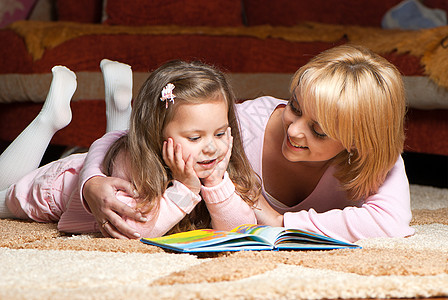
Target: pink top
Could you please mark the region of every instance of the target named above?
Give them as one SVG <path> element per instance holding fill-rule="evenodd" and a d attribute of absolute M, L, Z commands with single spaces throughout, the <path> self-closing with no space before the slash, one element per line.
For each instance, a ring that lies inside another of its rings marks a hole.
<path fill-rule="evenodd" d="M 266 192 L 263 185 L 263 194 L 273 208 L 284 215 L 284 226 L 290 228 L 298 228 L 312 231 L 338 239 L 354 242 L 361 239 L 376 237 L 402 237 L 412 235 L 415 230 L 409 226 L 411 218 L 410 198 L 409 185 L 405 171 L 403 160 L 400 156 L 377 193 L 364 200 L 355 203 L 347 199 L 345 192 L 341 191 L 339 181 L 333 176 L 334 168 L 330 166 L 320 180 L 313 192 L 304 200 L 297 205 L 290 207 L 280 207 Z M 263 179 L 262 156 L 265 130 L 270 116 L 279 105 L 287 105 L 287 101 L 282 100 L 271 97 L 263 97 L 244 102 L 237 105 L 238 118 L 240 122 L 245 150 L 254 170 Z"/>

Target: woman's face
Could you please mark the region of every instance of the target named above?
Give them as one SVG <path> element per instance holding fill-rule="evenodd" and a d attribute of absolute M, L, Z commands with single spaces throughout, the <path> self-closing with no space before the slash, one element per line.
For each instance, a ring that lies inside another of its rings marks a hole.
<path fill-rule="evenodd" d="M 282 152 L 284 157 L 291 162 L 308 161 L 318 162 L 321 161 L 328 161 L 345 149 L 340 142 L 330 138 L 323 132 L 319 124 L 309 116 L 302 112 L 300 100 L 295 92 L 283 112 L 282 119 L 285 132 L 284 138 L 282 144 Z"/>

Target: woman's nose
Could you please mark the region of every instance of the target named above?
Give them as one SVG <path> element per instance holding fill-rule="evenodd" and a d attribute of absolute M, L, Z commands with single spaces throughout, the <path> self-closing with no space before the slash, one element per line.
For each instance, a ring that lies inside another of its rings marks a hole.
<path fill-rule="evenodd" d="M 306 136 L 306 124 L 305 120 L 302 119 L 304 118 L 296 118 L 288 127 L 287 132 L 290 137 L 297 138 L 305 138 Z"/>

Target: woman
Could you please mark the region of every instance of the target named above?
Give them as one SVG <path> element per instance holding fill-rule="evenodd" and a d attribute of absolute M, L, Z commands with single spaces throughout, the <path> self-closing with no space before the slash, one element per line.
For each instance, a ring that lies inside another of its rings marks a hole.
<path fill-rule="evenodd" d="M 404 142 L 405 95 L 401 76 L 397 69 L 383 58 L 360 46 L 344 45 L 323 52 L 297 71 L 291 83 L 291 99 L 287 101 L 266 97 L 244 102 L 237 109 L 246 153 L 253 168 L 261 178 L 263 195 L 258 202 L 256 213 L 259 223 L 308 230 L 351 242 L 370 237 L 400 237 L 412 235 L 414 231 L 409 225 L 411 218 L 409 187 L 401 154 Z M 133 231 L 122 222 L 120 215 L 141 219 L 141 214 L 119 204 L 115 199 L 115 189 L 121 189 L 131 193 L 133 189 L 129 184 L 114 178 L 102 178 L 98 167 L 104 155 L 103 146 L 117 138 L 114 134 L 104 137 L 94 150 L 95 159 L 87 161 L 86 169 L 90 169 L 84 178 L 83 195 L 91 210 L 99 222 L 108 221 L 114 225 L 107 228 L 107 232 L 114 237 L 132 236 Z"/>

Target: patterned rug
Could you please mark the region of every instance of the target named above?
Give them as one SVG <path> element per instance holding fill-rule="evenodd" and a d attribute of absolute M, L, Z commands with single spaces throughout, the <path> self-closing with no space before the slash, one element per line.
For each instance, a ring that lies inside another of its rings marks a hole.
<path fill-rule="evenodd" d="M 328 299 L 448 297 L 448 190 L 425 186 L 411 185 L 411 193 L 413 216 L 412 225 L 416 230 L 416 235 L 406 238 L 380 238 L 357 241 L 364 249 L 319 251 L 242 252 L 194 255 L 174 253 L 144 244 L 136 240 L 118 240 L 102 238 L 94 235 L 62 235 L 57 230 L 55 224 L 43 224 L 14 220 L 0 220 L 0 299 L 242 299 Z"/>

